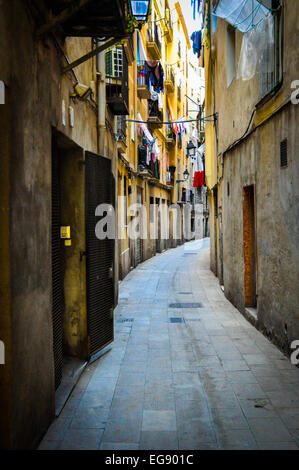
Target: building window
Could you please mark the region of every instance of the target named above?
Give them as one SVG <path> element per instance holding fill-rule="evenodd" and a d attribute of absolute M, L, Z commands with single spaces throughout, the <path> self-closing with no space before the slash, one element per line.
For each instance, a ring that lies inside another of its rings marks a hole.
<path fill-rule="evenodd" d="M 106 58 L 106 75 L 109 76 L 117 78 L 123 76 L 123 52 L 122 48 L 111 48 L 111 49 L 107 51 L 105 56 Z"/>
<path fill-rule="evenodd" d="M 155 210 L 154 203 L 154 198 L 152 197 L 150 197 L 150 222 L 153 223 L 154 221 L 154 208 Z"/>
<path fill-rule="evenodd" d="M 269 93 L 280 83 L 282 76 L 282 17 L 280 5 L 280 0 L 267 0 L 267 2 L 272 9 L 272 14 L 273 22 L 269 21 L 265 22 L 265 30 L 264 34 L 267 39 L 260 62 L 259 69 L 259 85 L 260 99 L 264 98 Z"/>
<path fill-rule="evenodd" d="M 229 87 L 234 79 L 236 74 L 236 55 L 235 50 L 236 46 L 235 35 L 235 30 L 232 26 L 228 25 L 226 35 L 226 42 L 227 46 L 226 51 L 226 59 L 227 65 L 226 63 L 227 77 L 227 87 Z"/>

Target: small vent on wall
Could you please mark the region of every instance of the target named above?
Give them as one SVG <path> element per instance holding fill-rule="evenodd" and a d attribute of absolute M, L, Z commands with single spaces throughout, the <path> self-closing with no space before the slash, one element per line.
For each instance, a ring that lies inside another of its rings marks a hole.
<path fill-rule="evenodd" d="M 288 165 L 287 154 L 287 139 L 284 139 L 280 144 L 280 165 L 281 167 L 285 167 Z"/>

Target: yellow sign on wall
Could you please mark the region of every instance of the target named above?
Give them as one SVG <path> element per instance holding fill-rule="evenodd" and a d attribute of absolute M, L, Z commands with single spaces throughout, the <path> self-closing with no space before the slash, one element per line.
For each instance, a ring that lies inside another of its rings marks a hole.
<path fill-rule="evenodd" d="M 60 235 L 61 239 L 70 239 L 71 237 L 71 230 L 70 226 L 61 226 L 60 229 Z"/>

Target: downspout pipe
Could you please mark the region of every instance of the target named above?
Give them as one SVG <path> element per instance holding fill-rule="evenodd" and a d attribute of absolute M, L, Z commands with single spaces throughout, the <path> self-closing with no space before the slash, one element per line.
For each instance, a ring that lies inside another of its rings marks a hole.
<path fill-rule="evenodd" d="M 97 94 L 98 116 L 98 154 L 105 156 L 105 135 L 106 127 L 105 123 L 106 113 L 106 77 L 105 50 L 97 54 Z M 105 42 L 97 41 L 97 46 L 101 46 Z"/>

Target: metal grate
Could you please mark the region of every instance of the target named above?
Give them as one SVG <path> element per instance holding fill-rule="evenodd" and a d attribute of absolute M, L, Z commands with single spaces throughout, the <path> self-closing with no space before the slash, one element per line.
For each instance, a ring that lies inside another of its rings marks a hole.
<path fill-rule="evenodd" d="M 169 308 L 202 308 L 205 306 L 200 302 L 198 303 L 173 303 L 169 304 Z"/>
<path fill-rule="evenodd" d="M 86 235 L 87 257 L 87 300 L 88 322 L 89 348 L 89 354 L 94 355 L 113 341 L 113 317 L 114 295 L 114 287 L 113 276 L 111 276 L 111 270 L 113 270 L 114 248 L 114 240 L 99 240 L 95 234 L 95 229 L 96 225 L 99 220 L 95 215 L 95 211 L 97 206 L 102 203 L 114 205 L 114 180 L 111 171 L 111 160 L 86 151 Z"/>
<path fill-rule="evenodd" d="M 143 259 L 143 242 L 141 237 L 140 235 L 137 239 L 136 244 L 136 264 L 138 264 L 142 263 Z M 142 225 L 141 227 L 142 219 L 141 213 L 140 215 L 139 213 L 138 219 L 139 229 L 141 235 Z M 138 204 L 142 204 L 142 197 L 140 192 L 138 192 L 137 195 L 137 202 Z"/>
<path fill-rule="evenodd" d="M 285 167 L 288 165 L 287 154 L 287 139 L 284 139 L 280 144 L 280 163 L 281 167 Z"/>
<path fill-rule="evenodd" d="M 60 232 L 60 181 L 59 158 L 58 149 L 53 138 L 52 147 L 52 241 L 51 239 L 52 247 L 52 311 L 53 333 L 54 372 L 55 374 L 55 389 L 57 389 L 60 384 L 62 377 L 63 345 L 63 320 L 64 298 L 63 284 L 62 267 L 62 260 Z"/>

